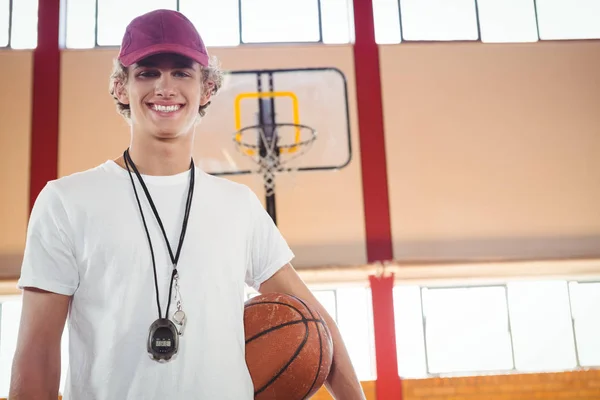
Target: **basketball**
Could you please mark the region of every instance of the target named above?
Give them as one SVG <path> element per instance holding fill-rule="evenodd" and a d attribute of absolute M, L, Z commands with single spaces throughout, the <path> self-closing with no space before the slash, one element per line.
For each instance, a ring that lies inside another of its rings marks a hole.
<path fill-rule="evenodd" d="M 246 345 L 246 360 L 254 386 L 256 400 L 276 399 L 297 400 L 309 398 L 317 392 L 324 383 L 329 373 L 333 356 L 333 344 L 330 331 L 319 313 L 304 301 L 294 296 L 278 293 L 257 296 L 247 301 L 244 308 L 245 341 Z"/>

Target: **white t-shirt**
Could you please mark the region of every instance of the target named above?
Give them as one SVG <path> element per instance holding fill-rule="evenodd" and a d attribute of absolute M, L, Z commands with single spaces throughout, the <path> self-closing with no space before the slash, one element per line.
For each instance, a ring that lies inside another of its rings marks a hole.
<path fill-rule="evenodd" d="M 253 400 L 253 386 L 246 366 L 243 315 L 245 284 L 256 288 L 293 258 L 293 253 L 254 193 L 246 186 L 206 174 L 197 168 L 194 195 L 186 234 L 178 265 L 181 299 L 187 322 L 176 359 L 164 364 L 151 360 L 146 348 L 150 325 L 159 317 L 150 250 L 128 171 L 110 160 L 97 167 L 49 182 L 39 195 L 31 214 L 19 287 L 33 287 L 73 296 L 68 322 L 69 336 L 69 367 L 64 396 L 65 400 L 162 399 L 207 399 Z M 143 176 L 167 233 L 173 253 L 177 250 L 189 184 L 189 171 L 173 176 Z M 162 316 L 166 309 L 172 265 L 163 236 L 138 179 L 132 171 L 155 253 Z M 169 317 L 177 308 L 172 299 Z"/>

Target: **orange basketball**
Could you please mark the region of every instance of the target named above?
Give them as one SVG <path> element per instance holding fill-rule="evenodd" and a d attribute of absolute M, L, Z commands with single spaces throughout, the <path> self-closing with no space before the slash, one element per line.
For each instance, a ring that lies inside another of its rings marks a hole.
<path fill-rule="evenodd" d="M 255 296 L 246 302 L 244 316 L 246 348 L 246 360 L 254 386 L 256 400 L 274 399 L 297 400 L 308 398 L 318 391 L 324 383 L 329 373 L 333 356 L 333 343 L 329 329 L 319 313 L 304 301 L 294 296 L 277 293 Z"/>

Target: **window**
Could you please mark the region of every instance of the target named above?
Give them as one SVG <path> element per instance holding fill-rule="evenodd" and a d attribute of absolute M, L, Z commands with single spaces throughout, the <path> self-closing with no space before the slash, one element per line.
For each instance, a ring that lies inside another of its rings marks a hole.
<path fill-rule="evenodd" d="M 532 372 L 564 371 L 582 367 L 600 367 L 600 318 L 597 311 L 600 307 L 600 282 L 534 281 L 523 281 L 494 286 L 437 288 L 399 285 L 394 288 L 394 301 L 399 375 L 404 378 L 423 378 L 432 375 L 496 373 L 503 371 Z"/>
<path fill-rule="evenodd" d="M 476 40 L 480 39 L 484 42 L 534 42 L 540 39 L 552 40 L 569 39 L 591 39 L 600 38 L 600 26 L 597 22 L 600 18 L 600 3 L 596 0 L 373 0 L 373 6 L 376 40 L 378 44 L 391 43 L 398 43 L 402 40 L 411 41 L 435 41 Z"/>
<path fill-rule="evenodd" d="M 423 313 L 425 321 L 425 331 L 429 372 L 436 374 L 454 372 L 504 370 L 513 368 L 511 342 L 508 327 L 506 295 L 504 286 L 496 287 L 462 288 L 433 289 L 423 288 Z"/>
<path fill-rule="evenodd" d="M 96 38 L 96 10 L 96 0 L 66 0 L 66 47 L 75 49 L 92 48 L 95 46 Z"/>
<path fill-rule="evenodd" d="M 399 285 L 394 288 L 394 308 L 398 369 L 400 377 L 405 378 L 423 378 L 428 375 L 425 352 L 424 327 L 424 323 L 421 304 L 421 288 L 417 286 L 407 286 Z"/>
<path fill-rule="evenodd" d="M 321 41 L 319 0 L 290 0 L 286 1 L 276 0 L 243 0 L 241 4 L 241 42 L 247 43 L 290 42 L 316 42 Z"/>
<path fill-rule="evenodd" d="M 322 39 L 325 44 L 338 44 L 349 43 L 351 39 L 351 30 L 353 15 L 350 8 L 349 2 L 350 0 L 320 0 L 322 32 Z"/>
<path fill-rule="evenodd" d="M 400 19 L 399 5 L 398 0 L 373 0 L 374 30 L 375 28 L 375 39 L 378 44 L 393 44 L 401 42 Z"/>
<path fill-rule="evenodd" d="M 97 37 L 97 44 L 101 46 L 119 46 L 127 25 L 135 16 L 157 9 L 176 9 L 177 4 L 177 0 L 129 0 L 125 1 L 119 0 L 98 0 L 98 15 L 97 26 L 98 30 Z"/>
<path fill-rule="evenodd" d="M 547 282 L 524 282 L 512 283 L 508 285 L 508 293 L 510 314 L 515 352 L 515 365 L 518 370 L 525 371 L 542 371 L 572 369 L 577 366 L 567 284 L 565 281 L 549 281 Z"/>
<path fill-rule="evenodd" d="M 577 39 L 593 39 L 600 38 L 600 4 L 599 0 L 537 0 L 537 8 L 540 38 L 546 40 Z"/>
<path fill-rule="evenodd" d="M 477 40 L 479 36 L 475 0 L 400 0 L 400 10 L 403 38 L 405 40 L 441 41 L 464 40 Z"/>
<path fill-rule="evenodd" d="M 478 5 L 481 35 L 482 42 L 534 42 L 538 40 L 537 24 L 534 0 L 478 0 Z"/>
<path fill-rule="evenodd" d="M 13 5 L 11 31 L 11 47 L 15 49 L 31 49 L 35 48 L 37 44 L 38 0 L 21 0 L 15 1 L 13 0 L 12 5 Z"/>
<path fill-rule="evenodd" d="M 369 380 L 374 379 L 376 375 L 376 371 L 374 359 L 374 333 L 373 326 L 372 305 L 370 289 L 359 287 L 344 287 L 336 290 L 338 307 L 337 311 L 338 321 L 338 325 L 342 337 L 346 345 L 353 365 L 360 380 Z"/>
<path fill-rule="evenodd" d="M 10 20 L 10 16 L 11 12 L 10 7 L 10 0 L 0 0 L 0 47 L 5 47 L 9 45 Z"/>
<path fill-rule="evenodd" d="M 237 46 L 241 43 L 310 42 L 337 43 L 349 43 L 351 35 L 351 8 L 348 0 L 288 0 L 283 2 L 275 0 L 221 0 L 217 2 L 206 0 L 135 0 L 124 2 L 117 0 L 68 0 L 66 4 L 66 47 L 82 49 L 98 46 L 119 46 L 127 23 L 137 15 L 159 8 L 177 9 L 187 16 L 197 28 L 208 47 L 225 46 Z M 0 0 L 0 6 L 5 2 L 10 0 Z M 4 23 L 0 20 L 0 30 Z M 38 0 L 22 0 L 29 2 Z M 0 32 L 0 44 L 2 39 Z"/>
<path fill-rule="evenodd" d="M 4 0 L 0 0 L 0 47 L 10 47 L 14 49 L 32 49 L 36 47 L 37 43 L 37 22 L 38 0 L 22 0 L 16 1 Z"/>
<path fill-rule="evenodd" d="M 179 3 L 181 12 L 185 14 L 196 27 L 200 33 L 204 41 L 206 46 L 237 46 L 240 42 L 239 19 L 239 0 L 221 0 L 210 3 L 210 12 L 206 12 L 206 2 L 197 0 L 180 0 Z"/>
<path fill-rule="evenodd" d="M 573 282 L 570 283 L 571 305 L 580 366 L 587 367 L 600 366 L 600 312 L 600 282 Z"/>
<path fill-rule="evenodd" d="M 333 290 L 313 290 L 313 294 L 317 299 L 323 306 L 333 319 L 337 322 L 338 318 L 337 317 L 337 305 L 336 292 Z"/>

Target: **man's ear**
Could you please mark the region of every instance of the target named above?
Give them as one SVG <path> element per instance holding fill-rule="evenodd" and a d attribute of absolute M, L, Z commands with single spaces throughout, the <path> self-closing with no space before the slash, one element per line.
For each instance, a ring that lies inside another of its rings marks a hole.
<path fill-rule="evenodd" d="M 203 106 L 209 103 L 211 99 L 214 88 L 214 82 L 210 81 L 204 85 L 204 88 L 203 93 L 200 100 L 200 105 Z"/>
<path fill-rule="evenodd" d="M 114 92 L 119 102 L 123 104 L 129 104 L 129 100 L 128 95 L 126 88 L 126 85 L 120 80 L 115 80 L 114 85 Z"/>

